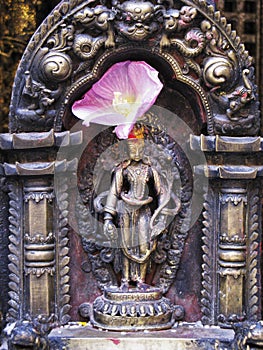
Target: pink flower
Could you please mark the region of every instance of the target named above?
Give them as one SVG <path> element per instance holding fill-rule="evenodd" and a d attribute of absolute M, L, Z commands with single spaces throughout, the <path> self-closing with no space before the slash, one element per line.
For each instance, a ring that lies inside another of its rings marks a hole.
<path fill-rule="evenodd" d="M 118 138 L 122 139 L 126 139 L 133 126 L 137 119 L 141 117 L 153 105 L 163 86 L 158 77 L 158 72 L 144 61 L 126 61 L 114 64 L 102 77 L 99 81 L 94 84 L 90 90 L 86 92 L 83 99 L 74 102 L 72 109 L 73 114 L 83 120 L 84 126 L 89 126 L 90 122 L 111 126 L 116 125 L 115 131 Z"/>

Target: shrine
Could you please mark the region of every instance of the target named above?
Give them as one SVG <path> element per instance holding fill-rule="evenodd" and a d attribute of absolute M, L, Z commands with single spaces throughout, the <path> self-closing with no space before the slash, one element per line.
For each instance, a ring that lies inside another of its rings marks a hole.
<path fill-rule="evenodd" d="M 262 258 L 261 254 L 262 216 L 263 139 L 260 133 L 260 110 L 252 58 L 231 26 L 210 1 L 200 0 L 105 0 L 64 0 L 59 3 L 33 35 L 20 62 L 14 82 L 9 115 L 9 132 L 0 134 L 0 188 L 1 269 L 3 296 L 2 342 L 0 349 L 79 349 L 152 349 L 255 349 L 263 347 L 262 294 Z"/>

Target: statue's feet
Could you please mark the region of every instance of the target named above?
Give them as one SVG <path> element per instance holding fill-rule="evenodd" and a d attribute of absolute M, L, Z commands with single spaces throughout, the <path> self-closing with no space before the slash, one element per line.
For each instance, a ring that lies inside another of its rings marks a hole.
<path fill-rule="evenodd" d="M 149 285 L 144 282 L 145 281 L 139 280 L 138 280 L 137 284 L 137 288 L 141 291 L 145 292 L 146 291 L 149 289 Z"/>
<path fill-rule="evenodd" d="M 129 284 L 127 280 L 122 280 L 121 284 L 120 289 L 122 292 L 128 292 L 129 288 Z"/>

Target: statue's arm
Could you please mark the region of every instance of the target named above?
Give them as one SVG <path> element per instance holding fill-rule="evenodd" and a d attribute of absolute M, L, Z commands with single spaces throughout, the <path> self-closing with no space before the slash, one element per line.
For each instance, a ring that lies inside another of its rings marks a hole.
<path fill-rule="evenodd" d="M 106 204 L 104 208 L 104 214 L 105 212 L 104 218 L 110 216 L 106 214 L 110 214 L 113 217 L 115 217 L 117 213 L 117 204 L 121 191 L 123 182 L 122 169 L 118 168 L 114 171 L 112 182 L 107 198 Z"/>
<path fill-rule="evenodd" d="M 115 226 L 113 223 L 113 221 L 117 214 L 117 204 L 121 191 L 123 180 L 122 173 L 122 169 L 117 168 L 114 173 L 110 189 L 107 197 L 106 204 L 104 208 L 104 232 L 111 240 L 115 240 L 116 239 L 117 231 Z"/>

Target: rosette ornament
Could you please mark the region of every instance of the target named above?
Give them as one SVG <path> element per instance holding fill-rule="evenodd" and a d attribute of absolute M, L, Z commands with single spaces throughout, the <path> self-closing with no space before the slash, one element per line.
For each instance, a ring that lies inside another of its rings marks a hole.
<path fill-rule="evenodd" d="M 143 61 L 125 61 L 114 64 L 85 94 L 81 100 L 75 101 L 72 107 L 72 111 L 75 116 L 83 120 L 84 126 L 89 126 L 91 122 L 104 125 L 116 126 L 114 131 L 119 139 L 127 139 L 129 134 L 137 120 L 145 113 L 146 113 L 155 102 L 163 86 L 158 76 L 158 71 Z"/>

